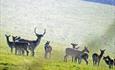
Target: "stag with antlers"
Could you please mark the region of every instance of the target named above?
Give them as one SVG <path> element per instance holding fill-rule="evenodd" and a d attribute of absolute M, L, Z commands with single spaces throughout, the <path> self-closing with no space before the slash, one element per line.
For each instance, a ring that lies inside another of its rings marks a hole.
<path fill-rule="evenodd" d="M 36 32 L 36 28 L 35 27 L 34 32 L 37 38 L 35 39 L 37 40 L 31 40 L 21 39 L 21 38 L 17 41 L 22 42 L 26 43 L 24 42 L 29 43 L 29 49 L 31 52 L 33 57 L 35 54 L 35 48 L 40 44 L 41 38 L 45 35 L 46 31 L 46 29 L 44 29 L 44 33 L 43 34 L 39 34 Z"/>

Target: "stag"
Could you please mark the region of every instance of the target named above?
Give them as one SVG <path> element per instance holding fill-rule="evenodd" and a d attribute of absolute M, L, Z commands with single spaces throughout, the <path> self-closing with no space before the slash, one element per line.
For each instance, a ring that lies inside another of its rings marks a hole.
<path fill-rule="evenodd" d="M 45 35 L 46 31 L 46 29 L 44 29 L 44 33 L 43 34 L 39 34 L 36 32 L 36 28 L 35 27 L 34 32 L 37 38 L 35 39 L 37 40 L 31 40 L 21 39 L 17 40 L 20 42 L 29 43 L 29 49 L 31 52 L 33 57 L 35 55 L 35 51 L 34 53 L 36 47 L 40 44 L 41 38 Z"/>

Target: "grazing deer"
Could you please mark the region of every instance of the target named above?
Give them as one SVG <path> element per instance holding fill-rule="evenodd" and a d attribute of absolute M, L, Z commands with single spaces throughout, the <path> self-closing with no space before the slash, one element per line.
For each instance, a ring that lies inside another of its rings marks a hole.
<path fill-rule="evenodd" d="M 16 42 L 17 37 L 12 36 L 15 48 L 15 53 L 16 55 L 18 51 L 19 54 L 23 54 L 24 56 L 24 51 L 26 51 L 28 57 L 29 51 L 26 49 L 28 49 L 29 43 L 20 42 Z"/>
<path fill-rule="evenodd" d="M 50 44 L 50 41 L 47 41 L 45 44 L 44 48 L 45 50 L 45 58 L 47 58 L 48 56 L 49 53 L 49 58 L 50 56 L 51 58 L 52 47 L 48 44 Z"/>
<path fill-rule="evenodd" d="M 93 61 L 93 65 L 96 65 L 98 62 L 98 67 L 100 62 L 100 61 L 105 51 L 106 50 L 102 50 L 100 49 L 101 52 L 99 56 L 97 53 L 94 53 L 92 56 Z"/>
<path fill-rule="evenodd" d="M 46 31 L 46 29 L 45 29 L 43 34 L 40 34 L 36 33 L 36 29 L 35 27 L 34 32 L 37 38 L 36 40 L 31 40 L 21 39 L 17 40 L 20 42 L 29 43 L 30 44 L 29 48 L 32 54 L 33 57 L 35 54 L 35 52 L 34 51 L 36 47 L 40 44 L 41 38 L 45 35 Z"/>
<path fill-rule="evenodd" d="M 78 49 L 79 47 L 76 48 L 76 46 L 79 44 L 72 43 L 71 44 L 73 48 L 74 49 Z M 72 63 L 74 59 L 72 56 Z"/>
<path fill-rule="evenodd" d="M 81 51 L 71 48 L 66 48 L 65 52 L 66 54 L 64 57 L 64 61 L 68 62 L 67 61 L 67 57 L 70 56 L 74 58 L 76 57 L 78 60 L 79 65 L 81 62 L 81 56 L 84 52 L 88 52 L 89 54 L 89 49 L 88 51 L 87 47 L 83 47 L 85 48 Z"/>
<path fill-rule="evenodd" d="M 13 53 L 14 43 L 9 40 L 10 35 L 6 35 L 5 33 L 5 35 L 7 42 L 8 45 L 11 49 L 11 53 Z"/>
<path fill-rule="evenodd" d="M 109 67 L 109 68 L 113 68 L 114 62 L 114 60 L 108 56 L 104 57 L 103 58 L 103 59 L 105 62 Z"/>

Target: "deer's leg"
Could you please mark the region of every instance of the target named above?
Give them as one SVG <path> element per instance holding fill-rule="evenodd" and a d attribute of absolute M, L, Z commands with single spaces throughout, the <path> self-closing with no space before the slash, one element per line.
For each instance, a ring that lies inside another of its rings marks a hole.
<path fill-rule="evenodd" d="M 19 51 L 19 55 L 21 55 L 22 51 L 22 48 L 19 48 L 18 53 Z"/>
<path fill-rule="evenodd" d="M 45 52 L 45 56 L 43 57 L 47 58 L 47 52 Z"/>
<path fill-rule="evenodd" d="M 99 67 L 100 60 L 97 61 Z"/>
<path fill-rule="evenodd" d="M 80 58 L 78 58 L 78 63 L 80 64 L 82 59 Z"/>
<path fill-rule="evenodd" d="M 93 65 L 96 65 L 97 61 L 97 59 L 93 57 Z"/>
<path fill-rule="evenodd" d="M 51 52 L 49 52 L 49 58 L 51 58 Z"/>
<path fill-rule="evenodd" d="M 23 52 L 24 51 L 26 51 L 27 57 L 29 53 L 28 49 L 28 45 L 24 46 Z"/>
<path fill-rule="evenodd" d="M 13 53 L 13 47 L 11 47 L 11 53 Z"/>
<path fill-rule="evenodd" d="M 74 61 L 77 62 L 77 57 L 76 58 L 75 56 Z"/>
<path fill-rule="evenodd" d="M 67 62 L 67 55 L 64 56 L 64 61 Z"/>
<path fill-rule="evenodd" d="M 32 55 L 33 57 L 35 53 L 33 49 L 32 51 Z"/>
<path fill-rule="evenodd" d="M 85 61 L 88 66 L 88 61 L 85 57 L 84 59 Z"/>
<path fill-rule="evenodd" d="M 24 55 L 24 50 L 22 50 L 22 55 Z"/>
<path fill-rule="evenodd" d="M 15 55 L 17 55 L 17 48 L 15 48 Z"/>
<path fill-rule="evenodd" d="M 35 48 L 30 47 L 32 48 L 30 48 L 32 56 L 34 56 L 34 52 L 35 54 L 34 49 Z"/>
<path fill-rule="evenodd" d="M 27 57 L 29 53 L 29 52 L 26 48 Z"/>
<path fill-rule="evenodd" d="M 73 56 L 72 58 L 72 63 L 73 61 Z"/>

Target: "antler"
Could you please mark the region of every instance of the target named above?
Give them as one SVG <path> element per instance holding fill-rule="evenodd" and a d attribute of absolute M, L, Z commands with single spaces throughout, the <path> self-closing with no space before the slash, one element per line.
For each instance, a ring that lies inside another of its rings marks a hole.
<path fill-rule="evenodd" d="M 35 27 L 34 32 L 37 36 L 36 30 L 36 27 Z"/>
<path fill-rule="evenodd" d="M 44 29 L 44 31 L 43 35 L 45 35 L 46 31 L 46 29 Z"/>

